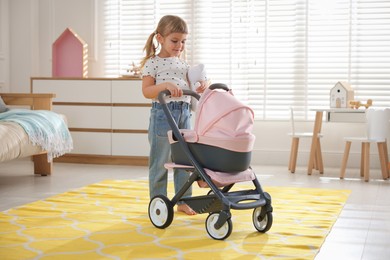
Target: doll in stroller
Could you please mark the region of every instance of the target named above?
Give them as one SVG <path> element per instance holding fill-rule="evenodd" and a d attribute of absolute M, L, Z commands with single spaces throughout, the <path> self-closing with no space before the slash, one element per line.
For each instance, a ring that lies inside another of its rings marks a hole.
<path fill-rule="evenodd" d="M 217 240 L 223 240 L 231 235 L 233 227 L 231 209 L 238 210 L 253 209 L 252 217 L 253 225 L 258 232 L 266 233 L 271 227 L 273 221 L 271 201 L 271 196 L 263 190 L 254 172 L 250 166 L 251 154 L 255 138 L 251 132 L 253 125 L 253 111 L 236 99 L 229 88 L 225 84 L 217 83 L 211 85 L 200 97 L 197 93 L 189 90 L 184 90 L 184 95 L 189 95 L 199 100 L 196 112 L 194 130 L 179 129 L 166 104 L 165 99 L 170 94 L 168 90 L 161 92 L 158 97 L 165 113 L 169 124 L 172 130 L 167 133 L 171 147 L 172 163 L 165 166 L 169 168 L 179 168 L 186 169 L 189 173 L 189 178 L 186 184 L 170 199 L 163 195 L 157 195 L 151 199 L 148 209 L 149 219 L 155 227 L 162 229 L 166 228 L 172 223 L 174 215 L 173 207 L 181 200 L 199 214 L 208 213 L 205 223 L 206 230 L 210 237 Z M 207 194 L 188 198 L 182 197 L 185 192 L 196 181 L 199 186 L 210 189 Z M 244 190 L 233 190 L 235 183 L 244 182 L 253 182 L 253 188 Z"/>

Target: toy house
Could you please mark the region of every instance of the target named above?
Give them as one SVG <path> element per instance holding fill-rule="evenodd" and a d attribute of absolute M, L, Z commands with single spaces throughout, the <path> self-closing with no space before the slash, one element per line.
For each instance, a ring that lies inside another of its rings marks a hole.
<path fill-rule="evenodd" d="M 52 45 L 52 77 L 79 77 L 86 78 L 88 75 L 88 54 L 87 43 L 70 28 L 66 28 L 65 30 Z"/>
<path fill-rule="evenodd" d="M 330 90 L 330 107 L 333 108 L 348 108 L 349 101 L 353 100 L 354 98 L 354 92 L 352 88 L 349 83 L 343 82 L 337 82 L 335 86 Z"/>

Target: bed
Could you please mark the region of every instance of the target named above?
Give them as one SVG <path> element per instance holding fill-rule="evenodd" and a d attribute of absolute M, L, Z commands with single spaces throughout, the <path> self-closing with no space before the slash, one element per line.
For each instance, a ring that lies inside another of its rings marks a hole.
<path fill-rule="evenodd" d="M 36 144 L 32 144 L 30 132 L 26 129 L 25 125 L 18 123 L 18 121 L 14 122 L 4 116 L 17 111 L 22 112 L 19 116 L 25 116 L 29 120 L 34 117 L 29 114 L 37 113 L 54 114 L 49 116 L 62 117 L 51 111 L 52 107 L 52 100 L 56 94 L 5 93 L 0 93 L 0 120 L 0 163 L 20 158 L 32 156 L 34 164 L 34 174 L 38 174 L 44 176 L 52 174 L 52 159 L 53 157 L 51 152 L 42 148 L 42 146 Z M 47 128 L 49 129 L 54 127 L 45 125 L 42 129 Z M 65 126 L 66 130 L 70 137 L 70 135 L 66 125 Z M 58 121 L 66 122 L 63 118 Z M 50 117 L 47 121 L 54 121 Z"/>

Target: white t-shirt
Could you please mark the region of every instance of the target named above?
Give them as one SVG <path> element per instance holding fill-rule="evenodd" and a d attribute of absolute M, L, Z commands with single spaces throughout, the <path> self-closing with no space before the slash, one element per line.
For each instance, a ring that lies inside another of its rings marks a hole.
<path fill-rule="evenodd" d="M 142 72 L 142 76 L 151 76 L 156 80 L 156 85 L 162 83 L 167 82 L 171 82 L 183 89 L 190 90 L 189 84 L 187 78 L 187 74 L 189 66 L 186 62 L 176 57 L 161 58 L 157 56 L 155 56 L 146 61 Z M 167 97 L 166 100 L 167 103 L 171 101 L 179 101 L 190 102 L 190 96 L 184 96 L 180 97 Z M 158 101 L 157 99 L 153 101 Z"/>

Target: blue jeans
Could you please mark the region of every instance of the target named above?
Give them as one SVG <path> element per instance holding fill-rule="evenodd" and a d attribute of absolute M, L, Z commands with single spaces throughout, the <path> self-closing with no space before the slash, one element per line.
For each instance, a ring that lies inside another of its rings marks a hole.
<path fill-rule="evenodd" d="M 163 195 L 167 196 L 167 175 L 168 171 L 164 166 L 170 159 L 170 146 L 167 135 L 167 131 L 171 130 L 165 114 L 160 103 L 154 102 L 152 106 L 149 125 L 148 136 L 150 145 L 149 168 L 149 187 L 150 199 L 157 195 Z M 167 105 L 179 129 L 190 129 L 191 123 L 191 116 L 189 104 L 184 102 L 169 102 Z M 189 174 L 184 170 L 174 169 L 174 181 L 175 193 L 178 192 L 189 178 Z M 192 194 L 192 187 L 186 191 L 183 197 L 190 197 Z"/>

